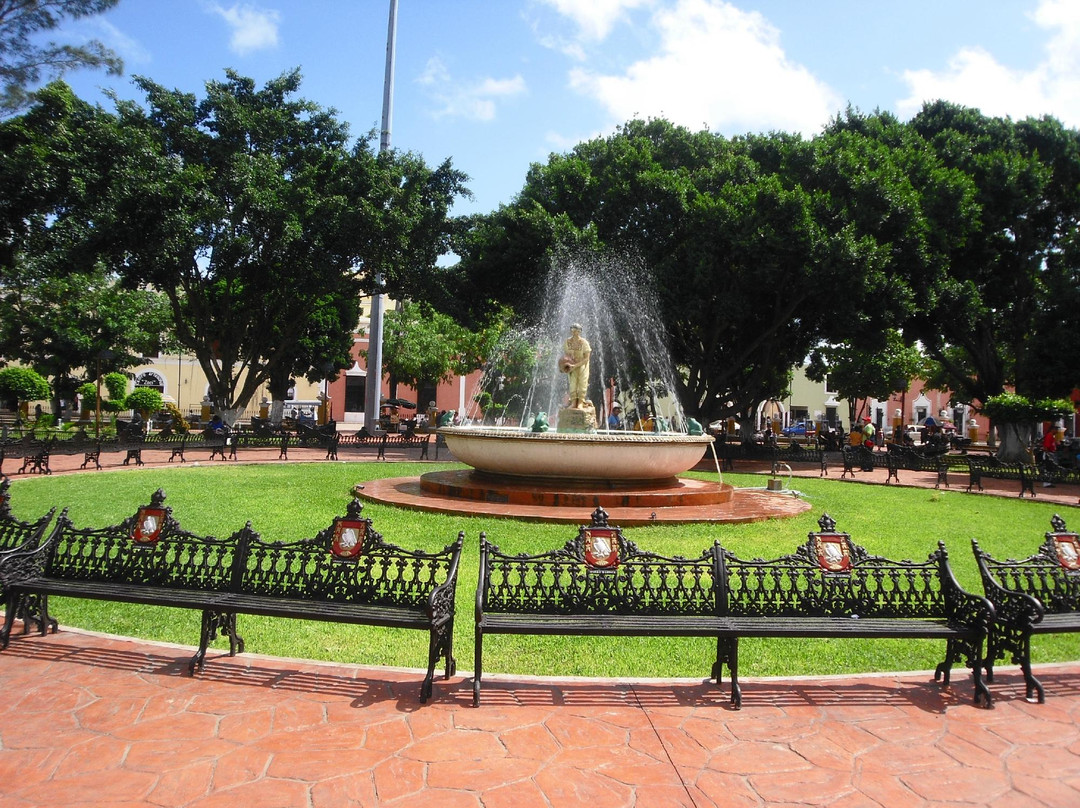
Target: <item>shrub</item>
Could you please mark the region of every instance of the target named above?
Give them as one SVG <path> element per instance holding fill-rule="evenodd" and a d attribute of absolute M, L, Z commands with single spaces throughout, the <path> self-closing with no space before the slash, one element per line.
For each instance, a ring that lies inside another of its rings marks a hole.
<path fill-rule="evenodd" d="M 31 368 L 19 367 L 10 367 L 0 370 L 0 395 L 17 400 L 20 404 L 32 401 L 49 399 L 51 395 L 51 389 L 47 380 Z"/>
<path fill-rule="evenodd" d="M 137 411 L 145 417 L 157 412 L 162 408 L 163 400 L 161 392 L 153 388 L 145 387 L 137 387 L 127 396 L 124 403 L 127 408 Z"/>
<path fill-rule="evenodd" d="M 1070 415 L 1074 412 L 1074 405 L 1068 399 L 1047 399 L 1032 401 L 1025 396 L 1014 393 L 1003 393 L 1003 394 L 989 398 L 982 407 L 982 412 L 997 423 L 1026 423 L 1057 419 Z"/>

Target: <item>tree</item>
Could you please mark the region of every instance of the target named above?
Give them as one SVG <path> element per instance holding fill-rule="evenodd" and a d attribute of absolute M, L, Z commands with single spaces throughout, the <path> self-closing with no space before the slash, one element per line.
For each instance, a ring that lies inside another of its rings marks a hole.
<path fill-rule="evenodd" d="M 149 108 L 118 100 L 116 116 L 99 111 L 87 123 L 97 137 L 80 140 L 82 164 L 107 164 L 106 185 L 61 217 L 81 250 L 100 258 L 129 287 L 151 287 L 166 295 L 177 341 L 194 355 L 207 377 L 214 409 L 230 422 L 264 383 L 300 373 L 325 379 L 341 364 L 340 340 L 312 339 L 311 322 L 329 309 L 339 338 L 344 322 L 350 334 L 359 316 L 359 295 L 372 290 L 377 272 L 387 277 L 387 290 L 397 295 L 421 286 L 448 236 L 447 213 L 465 178 L 447 163 L 431 170 L 416 156 L 373 152 L 370 134 L 350 148 L 346 126 L 330 111 L 294 97 L 300 85 L 299 72 L 287 73 L 258 90 L 252 81 L 227 70 L 226 81 L 208 83 L 204 100 L 137 78 Z"/>
<path fill-rule="evenodd" d="M 418 390 L 427 387 L 432 387 L 457 375 L 466 375 L 492 358 L 495 344 L 508 326 L 509 320 L 508 312 L 502 309 L 482 327 L 474 331 L 465 328 L 448 315 L 435 311 L 429 304 L 404 301 L 399 308 L 387 312 L 384 328 L 384 372 Z"/>
<path fill-rule="evenodd" d="M 467 299 L 493 298 L 521 308 L 529 302 L 517 290 L 532 285 L 558 239 L 570 238 L 640 255 L 658 293 L 658 313 L 667 330 L 672 355 L 681 372 L 674 391 L 688 414 L 706 422 L 729 415 L 747 416 L 760 401 L 779 396 L 786 389 L 791 366 L 801 364 L 813 346 L 830 337 L 840 341 L 856 328 L 867 334 L 893 324 L 891 312 L 905 297 L 880 294 L 903 254 L 877 239 L 874 224 L 909 202 L 911 194 L 900 189 L 903 176 L 888 149 L 833 150 L 785 133 L 729 139 L 706 132 L 693 132 L 661 120 L 628 122 L 610 137 L 591 140 L 530 169 L 524 188 L 512 204 L 487 217 L 473 219 L 459 246 Z M 838 196 L 860 181 L 878 213 L 859 219 L 859 207 Z M 916 221 L 895 229 L 917 243 Z"/>
<path fill-rule="evenodd" d="M 878 345 L 865 343 L 858 347 L 848 344 L 818 346 L 811 354 L 806 374 L 809 379 L 822 383 L 828 381 L 828 389 L 834 391 L 838 397 L 847 400 L 850 408 L 849 421 L 854 424 L 857 416 L 855 409 L 857 401 L 872 398 L 880 400 L 889 399 L 894 392 L 905 392 L 909 389 L 911 380 L 925 375 L 925 360 L 917 347 L 904 344 L 902 335 L 896 330 L 885 331 Z"/>
<path fill-rule="evenodd" d="M 0 355 L 28 364 L 53 381 L 55 412 L 61 399 L 73 399 L 80 368 L 86 378 L 138 364 L 140 357 L 169 346 L 170 321 L 164 297 L 146 288 L 122 286 L 118 277 L 105 271 L 90 248 L 100 222 L 88 213 L 109 196 L 111 157 L 106 150 L 87 149 L 87 143 L 108 143 L 114 123 L 98 109 L 77 99 L 65 84 L 55 83 L 39 92 L 35 106 L 24 115 L 0 123 L 0 184 L 7 190 L 0 198 Z"/>
<path fill-rule="evenodd" d="M 164 402 L 161 392 L 153 388 L 143 387 L 137 387 L 125 397 L 124 403 L 126 407 L 137 412 L 146 417 L 161 410 Z"/>
<path fill-rule="evenodd" d="M 44 45 L 35 44 L 38 32 L 55 30 L 66 19 L 77 19 L 102 13 L 115 6 L 119 0 L 0 0 L 0 116 L 11 115 L 26 107 L 32 99 L 30 88 L 44 79 L 57 78 L 73 68 L 104 68 L 112 76 L 123 72 L 123 60 L 97 40 L 92 40 L 83 45 L 61 44 L 50 42 Z"/>
<path fill-rule="evenodd" d="M 9 399 L 14 399 L 21 406 L 31 401 L 46 400 L 50 397 L 51 391 L 47 380 L 31 368 L 21 367 L 8 367 L 0 371 L 0 396 Z"/>
<path fill-rule="evenodd" d="M 1031 463 L 1031 448 L 1038 437 L 1038 426 L 1041 421 L 1054 420 L 1074 414 L 1075 408 L 1071 401 L 1050 399 L 1034 401 L 1015 393 L 1004 393 L 987 399 L 982 408 L 983 413 L 988 416 L 1001 436 L 997 457 L 1006 462 Z"/>
<path fill-rule="evenodd" d="M 968 176 L 975 190 L 975 209 L 967 237 L 950 247 L 941 271 L 913 285 L 920 306 L 904 332 L 922 342 L 930 358 L 939 364 L 934 383 L 952 390 L 961 401 L 985 402 L 1015 384 L 1019 394 L 1030 381 L 1041 391 L 1057 396 L 1067 394 L 1080 375 L 1080 359 L 1062 357 L 1068 366 L 1056 377 L 1059 387 L 1049 391 L 1045 376 L 1036 382 L 1038 361 L 1054 348 L 1053 317 L 1071 319 L 1068 311 L 1060 307 L 1075 287 L 1077 268 L 1075 245 L 1080 217 L 1080 134 L 1049 118 L 1015 121 L 985 116 L 975 110 L 943 102 L 927 104 L 910 125 L 934 150 L 944 164 Z"/>
<path fill-rule="evenodd" d="M 146 355 L 155 355 L 169 346 L 169 314 L 164 296 L 146 289 L 127 290 L 99 270 L 92 273 L 73 272 L 63 276 L 49 275 L 41 276 L 32 271 L 18 272 L 0 290 L 0 354 L 30 365 L 52 381 L 54 412 L 59 412 L 59 399 L 73 401 L 78 382 L 100 372 L 122 370 L 142 363 Z"/>

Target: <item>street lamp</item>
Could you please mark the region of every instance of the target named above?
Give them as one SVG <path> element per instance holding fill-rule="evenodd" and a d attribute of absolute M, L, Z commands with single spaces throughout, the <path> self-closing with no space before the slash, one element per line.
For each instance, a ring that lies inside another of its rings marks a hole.
<path fill-rule="evenodd" d="M 381 297 L 384 279 L 381 273 L 376 276 L 376 288 L 373 294 L 369 322 L 369 339 L 365 401 L 365 426 L 374 432 L 379 414 L 382 372 L 382 338 L 383 322 Z M 397 0 L 390 0 L 388 27 L 386 65 L 385 69 L 380 152 L 390 150 L 394 75 L 394 61 L 396 42 Z"/>
<path fill-rule="evenodd" d="M 96 356 L 96 406 L 95 429 L 95 439 L 100 439 L 101 409 L 101 388 L 102 382 L 101 363 L 103 359 L 108 360 L 114 357 L 114 352 L 109 349 L 101 349 Z"/>

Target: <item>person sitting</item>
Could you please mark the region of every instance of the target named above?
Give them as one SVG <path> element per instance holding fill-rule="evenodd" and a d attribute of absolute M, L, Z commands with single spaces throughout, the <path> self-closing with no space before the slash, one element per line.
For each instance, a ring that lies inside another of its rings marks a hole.
<path fill-rule="evenodd" d="M 624 423 L 622 417 L 622 413 L 621 404 L 615 403 L 612 408 L 607 420 L 609 430 L 622 430 L 624 427 Z"/>

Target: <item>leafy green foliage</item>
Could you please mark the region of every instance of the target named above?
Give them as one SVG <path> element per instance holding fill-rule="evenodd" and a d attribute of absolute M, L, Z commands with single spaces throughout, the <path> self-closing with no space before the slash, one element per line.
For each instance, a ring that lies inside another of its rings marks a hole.
<path fill-rule="evenodd" d="M 385 275 L 388 293 L 403 297 L 422 289 L 448 239 L 447 211 L 457 195 L 466 193 L 463 176 L 447 163 L 431 170 L 416 155 L 373 152 L 370 135 L 351 145 L 346 125 L 331 111 L 297 97 L 301 76 L 294 70 L 257 88 L 253 81 L 228 71 L 225 80 L 207 83 L 205 98 L 168 90 L 143 77 L 135 81 L 146 96 L 147 108 L 118 99 L 115 115 L 81 103 L 59 84 L 8 131 L 17 158 L 4 165 L 19 204 L 1 211 L 13 245 L 4 266 L 17 265 L 36 246 L 56 266 L 94 266 L 98 261 L 128 289 L 157 289 L 164 295 L 176 341 L 195 356 L 207 377 L 215 409 L 227 416 L 246 405 L 262 383 L 286 384 L 290 377 L 328 378 L 348 362 L 349 339 L 359 317 L 359 295 L 374 288 L 376 274 Z"/>
<path fill-rule="evenodd" d="M 161 392 L 153 388 L 137 387 L 125 397 L 124 403 L 126 407 L 142 414 L 147 415 L 155 413 L 162 409 L 163 399 Z"/>
<path fill-rule="evenodd" d="M 1014 393 L 1004 393 L 987 399 L 982 408 L 983 413 L 996 422 L 1007 423 L 1017 423 L 1053 420 L 1072 415 L 1075 410 L 1074 404 L 1068 399 L 1053 399 L 1031 400 L 1025 396 Z"/>
<path fill-rule="evenodd" d="M 43 74 L 54 77 L 75 68 L 105 68 L 109 74 L 116 75 L 122 73 L 123 61 L 96 39 L 80 45 L 54 43 L 39 44 L 39 32 L 56 30 L 66 19 L 76 19 L 99 14 L 115 6 L 119 0 L 0 0 L 0 114 L 7 115 L 18 111 L 31 101 L 31 87 L 41 81 Z"/>
<path fill-rule="evenodd" d="M 0 396 L 16 399 L 20 404 L 27 402 L 48 399 L 52 392 L 47 380 L 31 368 L 21 367 L 8 367 L 0 371 Z"/>

